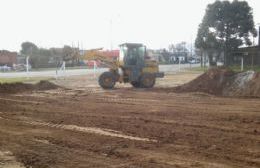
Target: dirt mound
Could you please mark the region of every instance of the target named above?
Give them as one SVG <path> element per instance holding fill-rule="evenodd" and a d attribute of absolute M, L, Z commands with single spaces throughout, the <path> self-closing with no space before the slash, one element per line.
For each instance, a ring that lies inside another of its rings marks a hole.
<path fill-rule="evenodd" d="M 197 78 L 188 83 L 174 88 L 174 91 L 177 92 L 203 92 L 212 94 L 217 95 L 222 95 L 222 92 L 226 84 L 235 73 L 232 71 L 228 69 L 222 68 L 215 68 L 208 70 L 208 71 Z"/>
<path fill-rule="evenodd" d="M 59 86 L 54 84 L 55 83 L 52 83 L 48 81 L 41 81 L 35 85 L 34 86 L 36 90 L 48 90 L 55 89 L 59 88 Z"/>
<path fill-rule="evenodd" d="M 225 96 L 231 96 L 256 97 L 260 97 L 260 74 L 253 71 L 249 71 L 240 73 L 236 73 L 226 68 L 214 68 L 209 70 L 197 78 L 192 81 L 188 83 L 174 88 L 173 91 L 178 92 L 203 92 L 216 95 Z"/>
<path fill-rule="evenodd" d="M 36 84 L 20 83 L 7 83 L 1 84 L 0 82 L 0 93 L 15 93 L 28 91 L 43 90 L 47 90 L 56 89 L 60 86 L 58 86 L 48 81 L 40 81 L 40 82 Z"/>
<path fill-rule="evenodd" d="M 233 83 L 229 89 L 227 86 L 227 93 L 225 89 L 223 94 L 229 96 L 235 96 L 254 97 L 260 97 L 260 73 L 252 72 L 254 71 L 248 71 L 250 72 L 241 73 L 235 76 L 235 79 Z"/>

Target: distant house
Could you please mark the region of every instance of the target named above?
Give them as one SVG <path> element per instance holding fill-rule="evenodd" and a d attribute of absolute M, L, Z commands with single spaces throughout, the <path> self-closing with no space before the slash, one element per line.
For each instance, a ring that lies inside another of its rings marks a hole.
<path fill-rule="evenodd" d="M 17 64 L 17 54 L 16 52 L 12 52 L 5 50 L 0 50 L 0 66 L 6 65 L 10 67 L 11 67 L 15 64 Z"/>
<path fill-rule="evenodd" d="M 250 47 L 238 48 L 237 50 L 233 51 L 229 61 L 230 66 L 231 65 L 237 65 L 241 64 L 242 57 L 243 59 L 244 65 L 256 66 L 260 66 L 260 46 L 252 46 L 254 47 Z"/>
<path fill-rule="evenodd" d="M 228 64 L 231 65 L 237 64 L 241 64 L 242 59 L 245 65 L 249 65 L 253 67 L 254 66 L 260 66 L 260 28 L 259 26 L 258 42 L 258 46 L 246 47 L 236 49 L 238 50 L 233 51 L 229 60 L 228 59 Z"/>
<path fill-rule="evenodd" d="M 171 53 L 170 56 L 170 61 L 169 59 L 170 63 L 183 63 L 187 62 L 188 58 L 188 53 L 186 52 L 173 52 L 175 53 Z"/>
<path fill-rule="evenodd" d="M 165 62 L 164 57 L 163 59 L 162 55 L 159 50 L 157 50 L 147 49 L 147 56 L 153 60 L 154 60 L 158 62 Z"/>

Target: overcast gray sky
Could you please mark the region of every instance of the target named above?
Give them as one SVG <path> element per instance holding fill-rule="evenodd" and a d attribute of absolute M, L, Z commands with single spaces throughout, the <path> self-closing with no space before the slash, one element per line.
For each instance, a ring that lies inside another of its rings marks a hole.
<path fill-rule="evenodd" d="M 139 42 L 147 44 L 151 48 L 162 48 L 166 47 L 171 43 L 185 41 L 189 42 L 196 37 L 197 28 L 203 17 L 207 4 L 216 0 L 0 0 L 1 7 L 0 14 L 1 25 L 0 32 L 0 49 L 6 49 L 15 51 L 19 51 L 21 43 L 25 41 L 30 41 L 41 47 L 47 48 L 52 47 L 61 47 L 66 44 L 71 45 L 79 45 L 87 49 L 100 47 L 111 48 L 111 43 L 114 50 L 120 43 L 127 42 Z M 260 23 L 260 0 L 248 0 L 249 4 L 254 10 L 254 18 L 256 23 Z"/>

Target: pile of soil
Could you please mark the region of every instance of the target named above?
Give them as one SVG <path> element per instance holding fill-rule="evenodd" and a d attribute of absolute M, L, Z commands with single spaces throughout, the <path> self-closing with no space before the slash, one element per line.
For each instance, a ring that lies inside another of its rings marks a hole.
<path fill-rule="evenodd" d="M 224 87 L 228 82 L 233 77 L 235 73 L 232 71 L 228 69 L 224 68 L 212 68 L 197 78 L 188 83 L 185 84 L 174 88 L 173 90 L 176 92 L 203 92 L 216 95 L 222 95 L 222 91 L 224 90 Z"/>
<path fill-rule="evenodd" d="M 240 73 L 236 73 L 229 69 L 225 68 L 212 68 L 197 78 L 190 82 L 186 84 L 173 88 L 174 93 L 175 92 L 202 92 L 220 96 L 231 96 L 256 97 L 260 97 L 260 74 L 253 71 L 242 72 Z"/>
<path fill-rule="evenodd" d="M 43 80 L 33 86 L 36 88 L 34 89 L 39 90 L 47 90 L 58 89 L 59 87 L 59 86 L 55 84 L 48 81 L 45 81 Z"/>
<path fill-rule="evenodd" d="M 0 82 L 0 93 L 15 93 L 28 91 L 43 90 L 47 90 L 56 89 L 60 87 L 48 81 L 40 81 L 40 82 L 35 84 L 23 83 L 7 83 L 1 84 Z"/>
<path fill-rule="evenodd" d="M 225 89 L 223 93 L 223 94 L 227 96 L 234 96 L 253 97 L 260 97 L 260 73 L 252 72 L 254 71 L 251 71 L 242 73 L 236 75 L 234 80 L 230 87 L 227 87 L 227 92 Z M 239 80 L 243 80 L 244 81 L 239 81 Z"/>

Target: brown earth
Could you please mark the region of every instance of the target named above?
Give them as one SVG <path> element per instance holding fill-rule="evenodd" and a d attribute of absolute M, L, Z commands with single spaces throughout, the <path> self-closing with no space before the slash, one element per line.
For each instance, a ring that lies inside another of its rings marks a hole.
<path fill-rule="evenodd" d="M 260 97 L 260 73 L 255 72 L 251 71 L 239 73 L 236 73 L 229 69 L 225 68 L 212 68 L 206 72 L 189 82 L 182 85 L 180 85 L 176 87 L 170 87 L 162 89 L 161 90 L 165 90 L 167 91 L 180 93 L 187 92 L 201 92 L 215 95 L 219 96 L 240 97 Z"/>
<path fill-rule="evenodd" d="M 178 92 L 203 92 L 216 95 L 222 95 L 222 92 L 226 84 L 232 77 L 235 73 L 232 71 L 228 69 L 222 68 L 213 68 L 201 75 L 197 78 L 183 85 L 177 87 L 173 89 L 173 91 Z"/>
<path fill-rule="evenodd" d="M 54 82 L 62 87 L 57 89 L 45 91 L 16 92 L 15 94 L 0 95 L 0 151 L 9 151 L 15 158 L 16 162 L 22 163 L 25 167 L 42 168 L 50 167 L 59 168 L 70 167 L 81 168 L 86 167 L 93 168 L 97 167 L 120 168 L 185 168 L 189 167 L 202 168 L 208 167 L 212 168 L 249 167 L 260 167 L 260 99 L 246 98 L 228 98 L 218 97 L 202 93 L 183 93 L 161 92 L 158 88 L 181 84 L 195 78 L 201 74 L 185 73 L 184 74 L 166 75 L 165 79 L 159 80 L 155 89 L 134 89 L 127 85 L 117 85 L 116 89 L 109 91 L 100 89 L 96 83 L 96 79 L 90 76 L 69 78 Z M 0 156 L 0 166 L 5 167 L 9 163 Z M 71 88 L 66 90 L 63 87 Z"/>
<path fill-rule="evenodd" d="M 247 87 L 242 91 L 244 92 L 240 94 L 243 94 L 245 96 L 249 96 L 260 97 L 260 72 L 256 73 L 255 73 L 252 80 L 249 82 L 248 87 Z"/>
<path fill-rule="evenodd" d="M 0 83 L 0 93 L 14 93 L 30 91 L 39 90 L 45 90 L 56 89 L 60 86 L 58 86 L 48 81 L 40 81 L 40 82 L 35 84 L 23 83 L 4 83 Z"/>

